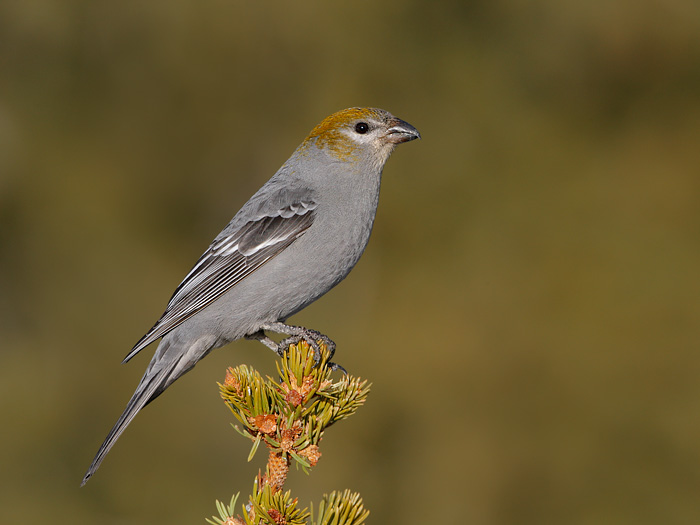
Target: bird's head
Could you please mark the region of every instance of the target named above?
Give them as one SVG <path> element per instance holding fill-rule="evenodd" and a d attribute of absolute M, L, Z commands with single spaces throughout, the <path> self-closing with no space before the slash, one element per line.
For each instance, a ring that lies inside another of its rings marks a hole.
<path fill-rule="evenodd" d="M 330 115 L 314 128 L 301 146 L 301 151 L 308 151 L 314 148 L 322 150 L 339 162 L 369 161 L 381 169 L 396 145 L 405 142 L 420 138 L 420 134 L 413 126 L 382 109 L 370 108 L 349 108 Z"/>

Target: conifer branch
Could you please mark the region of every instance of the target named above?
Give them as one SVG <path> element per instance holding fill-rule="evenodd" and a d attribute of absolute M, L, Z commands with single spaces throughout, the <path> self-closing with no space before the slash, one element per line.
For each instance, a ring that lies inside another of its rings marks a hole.
<path fill-rule="evenodd" d="M 242 516 L 235 516 L 236 494 L 229 505 L 216 501 L 219 516 L 206 521 L 214 525 L 305 525 L 312 516 L 308 509 L 300 509 L 289 491 L 283 491 L 292 460 L 308 474 L 321 457 L 319 446 L 326 428 L 352 415 L 365 403 L 370 387 L 365 380 L 346 375 L 336 382 L 331 381 L 332 368 L 328 366 L 329 354 L 327 348 L 321 343 L 321 361 L 316 364 L 313 350 L 303 341 L 295 345 L 291 345 L 277 364 L 279 382 L 268 376 L 265 380 L 256 370 L 244 365 L 228 369 L 223 384 L 219 384 L 221 395 L 239 424 L 233 425 L 237 432 L 253 442 L 248 460 L 252 459 L 262 443 L 268 450 L 268 460 L 264 475 L 259 471 L 248 504 L 242 507 Z M 346 490 L 325 495 L 320 505 L 317 520 L 310 522 L 316 525 L 359 525 L 364 522 L 370 512 L 364 508 L 359 494 Z"/>

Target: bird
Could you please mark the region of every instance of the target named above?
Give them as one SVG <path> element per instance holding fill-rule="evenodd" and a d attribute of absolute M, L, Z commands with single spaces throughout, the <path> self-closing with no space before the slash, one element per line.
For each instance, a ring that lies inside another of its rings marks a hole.
<path fill-rule="evenodd" d="M 376 214 L 384 165 L 397 145 L 422 137 L 416 128 L 382 109 L 353 107 L 333 113 L 316 125 L 283 165 L 242 207 L 218 235 L 175 290 L 162 316 L 124 358 L 125 363 L 150 344 L 160 339 L 158 346 L 130 401 L 100 447 L 82 481 L 82 486 L 92 477 L 109 451 L 139 411 L 214 349 L 243 338 L 256 339 L 281 355 L 285 343 L 304 340 L 313 347 L 318 361 L 318 340 L 326 343 L 332 351 L 336 346 L 328 337 L 314 330 L 286 324 L 287 319 L 323 295 L 345 278 L 358 261 L 368 242 Z M 280 343 L 275 343 L 266 332 L 291 336 Z"/>

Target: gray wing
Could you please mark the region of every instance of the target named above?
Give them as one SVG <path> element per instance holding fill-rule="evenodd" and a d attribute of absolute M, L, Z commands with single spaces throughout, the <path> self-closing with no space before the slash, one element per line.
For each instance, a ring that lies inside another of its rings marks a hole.
<path fill-rule="evenodd" d="M 163 315 L 153 327 L 134 347 L 124 360 L 126 362 L 148 345 L 166 334 L 202 309 L 209 305 L 238 283 L 290 245 L 310 227 L 314 220 L 317 203 L 307 194 L 305 199 L 295 198 L 292 203 L 265 214 L 238 227 L 230 227 L 241 222 L 237 216 L 232 222 L 213 242 L 175 291 Z"/>

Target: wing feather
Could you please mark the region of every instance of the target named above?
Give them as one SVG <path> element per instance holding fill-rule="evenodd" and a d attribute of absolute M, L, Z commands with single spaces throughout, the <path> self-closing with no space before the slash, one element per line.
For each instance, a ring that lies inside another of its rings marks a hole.
<path fill-rule="evenodd" d="M 224 230 L 202 256 L 175 291 L 163 315 L 153 327 L 134 347 L 124 360 L 126 362 L 149 344 L 160 338 L 195 314 L 215 301 L 235 285 L 280 253 L 291 244 L 312 225 L 315 215 L 316 203 L 308 199 L 303 201 L 294 202 L 277 210 L 272 214 L 261 216 L 244 224 L 234 231 Z"/>

